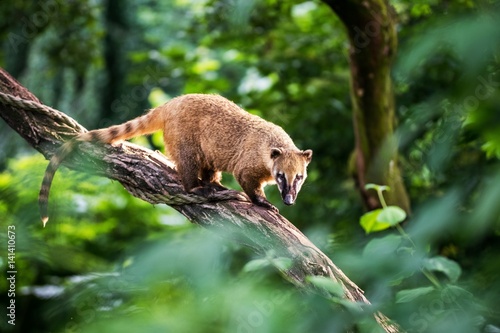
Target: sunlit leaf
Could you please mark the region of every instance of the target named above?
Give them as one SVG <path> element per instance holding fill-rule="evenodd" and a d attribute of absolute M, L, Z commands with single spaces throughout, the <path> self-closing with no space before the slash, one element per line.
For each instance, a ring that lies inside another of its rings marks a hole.
<path fill-rule="evenodd" d="M 382 209 L 377 209 L 364 214 L 363 215 L 360 220 L 360 224 L 363 228 L 367 234 L 370 233 L 387 229 L 391 227 L 391 223 L 383 222 L 379 221 L 379 216 L 382 211 Z"/>
<path fill-rule="evenodd" d="M 365 189 L 370 190 L 368 189 L 373 189 L 377 191 L 390 191 L 390 187 L 385 185 L 381 185 L 370 183 L 369 183 L 365 185 Z"/>
<path fill-rule="evenodd" d="M 155 89 L 152 89 L 148 97 L 148 100 L 152 106 L 156 107 L 168 101 L 171 97 L 165 93 L 162 89 L 158 88 L 153 88 Z"/>
<path fill-rule="evenodd" d="M 405 211 L 399 207 L 395 206 L 389 206 L 384 208 L 383 208 L 381 212 L 378 214 L 377 218 L 377 222 L 379 222 L 393 226 L 405 220 L 407 215 Z"/>
<path fill-rule="evenodd" d="M 207 59 L 203 59 L 196 63 L 193 67 L 193 72 L 197 74 L 202 74 L 209 71 L 213 71 L 217 70 L 220 66 L 220 62 L 214 59 L 209 59 L 205 58 Z"/>
<path fill-rule="evenodd" d="M 313 11 L 319 6 L 315 2 L 311 1 L 307 1 L 296 5 L 292 7 L 291 14 L 292 19 L 294 20 L 296 24 L 300 27 L 302 31 L 307 32 L 311 30 L 314 26 L 314 18 L 312 14 L 311 16 L 311 11 Z"/>

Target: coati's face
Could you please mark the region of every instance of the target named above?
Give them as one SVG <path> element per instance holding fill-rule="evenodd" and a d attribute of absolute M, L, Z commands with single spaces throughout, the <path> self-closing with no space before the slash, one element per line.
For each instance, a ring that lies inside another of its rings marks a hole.
<path fill-rule="evenodd" d="M 282 197 L 283 202 L 287 205 L 293 205 L 298 194 L 307 176 L 307 166 L 310 162 L 312 157 L 312 150 L 298 151 L 287 151 L 277 148 L 272 148 L 271 153 L 271 157 L 273 161 L 273 166 L 272 173 Z"/>

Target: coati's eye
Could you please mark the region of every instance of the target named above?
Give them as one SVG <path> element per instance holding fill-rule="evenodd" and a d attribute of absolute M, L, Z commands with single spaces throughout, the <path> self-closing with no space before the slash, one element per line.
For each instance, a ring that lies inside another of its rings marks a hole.
<path fill-rule="evenodd" d="M 285 178 L 284 173 L 280 172 L 278 172 L 276 176 L 276 180 L 281 183 L 282 182 L 286 179 Z"/>
<path fill-rule="evenodd" d="M 299 174 L 297 174 L 295 178 L 297 182 L 298 181 L 301 181 L 303 179 L 303 175 Z"/>

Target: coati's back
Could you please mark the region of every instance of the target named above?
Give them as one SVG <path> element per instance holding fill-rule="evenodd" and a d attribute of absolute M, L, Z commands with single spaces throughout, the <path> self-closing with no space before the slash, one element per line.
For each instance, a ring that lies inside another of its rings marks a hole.
<path fill-rule="evenodd" d="M 264 120 L 245 111 L 232 102 L 218 95 L 189 94 L 177 97 L 142 116 L 129 121 L 123 124 L 79 134 L 73 139 L 65 143 L 51 159 L 43 180 L 39 198 L 39 203 L 43 222 L 47 222 L 47 207 L 49 191 L 54 174 L 60 164 L 73 149 L 78 141 L 95 141 L 105 143 L 110 143 L 157 131 L 163 129 L 166 153 L 175 163 L 183 185 L 188 192 L 210 185 L 223 186 L 219 184 L 221 171 L 231 172 L 254 203 L 270 208 L 274 208 L 265 198 L 263 187 L 266 183 L 276 181 L 286 204 L 293 204 L 302 184 L 306 177 L 306 168 L 311 159 L 312 150 L 301 151 L 296 147 L 291 139 L 282 128 Z"/>
<path fill-rule="evenodd" d="M 265 159 L 267 164 L 271 147 L 280 147 L 299 151 L 289 136 L 282 128 L 244 110 L 232 102 L 221 96 L 217 95 L 190 94 L 175 98 L 161 107 L 164 124 L 164 138 L 167 154 L 177 163 L 181 158 L 182 152 L 187 148 L 192 152 L 197 149 L 197 155 L 204 156 L 208 165 L 222 171 L 234 172 L 235 167 L 244 163 L 250 163 L 249 168 Z"/>

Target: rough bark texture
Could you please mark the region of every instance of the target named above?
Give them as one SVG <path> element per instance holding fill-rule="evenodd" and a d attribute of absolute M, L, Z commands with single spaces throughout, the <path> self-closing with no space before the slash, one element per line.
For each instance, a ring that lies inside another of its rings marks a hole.
<path fill-rule="evenodd" d="M 297 286 L 309 289 L 314 289 L 305 281 L 308 275 L 327 277 L 343 285 L 346 299 L 362 303 L 369 304 L 361 289 L 348 279 L 342 271 L 292 224 L 280 215 L 242 200 L 231 200 L 208 202 L 204 198 L 191 196 L 185 192 L 171 164 L 162 154 L 126 142 L 116 146 L 87 143 L 80 144 L 78 151 L 65 161 L 64 165 L 70 168 L 95 174 L 119 181 L 131 194 L 151 203 L 168 203 L 194 223 L 224 235 L 230 235 L 232 239 L 248 246 L 261 255 L 273 250 L 278 256 L 290 258 L 294 261 L 292 268 L 282 271 L 283 275 Z M 64 140 L 85 129 L 64 114 L 57 112 L 51 116 L 0 102 L 0 116 L 32 146 L 48 158 L 54 153 Z M 0 92 L 13 95 L 37 102 L 39 100 L 23 87 L 5 71 L 0 68 Z M 383 329 L 388 332 L 399 332 L 399 328 L 391 323 L 384 315 L 377 313 L 375 317 Z M 180 201 L 193 199 L 194 203 L 184 204 L 174 204 L 177 197 L 184 198 Z"/>
<path fill-rule="evenodd" d="M 353 106 L 353 119 L 356 141 L 351 168 L 366 206 L 370 210 L 380 207 L 380 203 L 375 192 L 364 190 L 365 184 L 372 183 L 390 186 L 391 191 L 386 194 L 386 203 L 399 206 L 410 213 L 410 205 L 407 193 L 403 183 L 398 165 L 397 146 L 393 138 L 395 119 L 394 97 L 391 76 L 391 65 L 397 49 L 397 36 L 395 20 L 395 14 L 387 0 L 323 0 L 338 16 L 346 27 L 350 41 L 349 57 L 351 73 L 351 98 Z"/>

